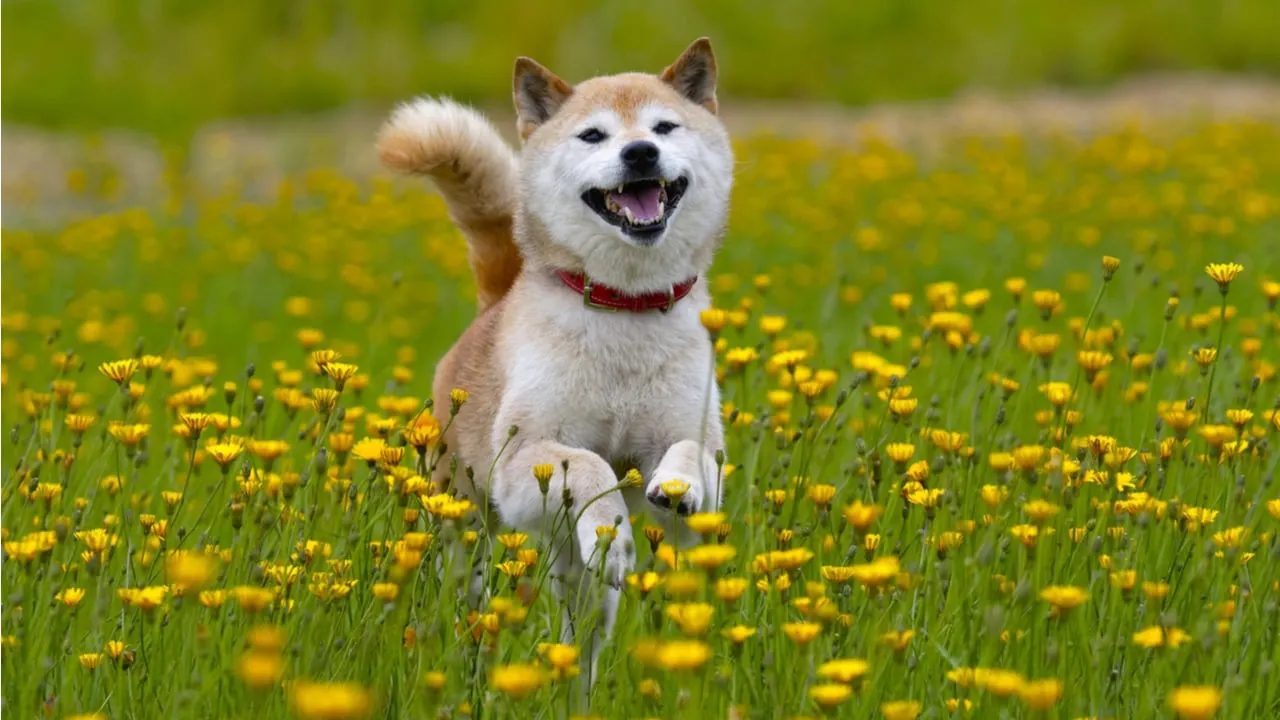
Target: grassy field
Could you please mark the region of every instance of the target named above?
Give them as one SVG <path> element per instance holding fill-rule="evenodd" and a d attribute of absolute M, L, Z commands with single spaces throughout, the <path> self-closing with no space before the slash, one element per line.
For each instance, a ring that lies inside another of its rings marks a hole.
<path fill-rule="evenodd" d="M 81 129 L 125 127 L 181 139 L 208 120 L 344 107 L 356 103 L 380 107 L 427 90 L 473 100 L 507 100 L 512 59 L 530 54 L 570 79 L 626 69 L 660 70 L 696 35 L 710 35 L 726 68 L 723 91 L 729 96 L 864 103 L 945 96 L 974 86 L 1010 90 L 1042 85 L 1096 86 L 1135 72 L 1213 69 L 1246 73 L 1280 73 L 1280 4 L 1267 0 L 973 0 L 963 3 L 910 0 L 817 0 L 798 3 L 732 0 L 655 0 L 645 3 L 581 0 L 530 3 L 517 0 L 384 0 L 369 6 L 325 0 L 227 0 L 215 3 L 16 0 L 0 4 L 0 16 L 7 30 L 3 51 L 4 121 Z"/>
<path fill-rule="evenodd" d="M 720 312 L 704 317 L 717 339 L 729 432 L 725 514 L 698 518 L 703 544 L 679 548 L 632 517 L 639 538 L 647 535 L 588 709 L 578 705 L 578 649 L 557 645 L 562 617 L 548 587 L 548 559 L 562 549 L 547 538 L 515 536 L 424 479 L 425 467 L 444 461 L 425 405 L 433 364 L 474 314 L 464 246 L 434 194 L 317 171 L 290 177 L 270 202 L 246 201 L 236 187 L 197 193 L 171 173 L 163 208 L 70 218 L 61 226 L 3 231 L 3 415 L 8 428 L 3 487 L 3 700 L 14 717 L 572 717 L 1046 717 L 1266 718 L 1279 716 L 1280 490 L 1274 485 L 1280 280 L 1280 129 L 1241 121 L 1181 130 L 1121 128 L 1089 140 L 1034 134 L 958 142 L 929 162 L 872 137 L 855 146 L 744 136 L 730 234 L 710 282 Z M 482 568 L 491 599 L 474 609 L 437 562 Z M 88 169 L 66 178 L 71 193 L 110 193 L 110 177 Z"/>

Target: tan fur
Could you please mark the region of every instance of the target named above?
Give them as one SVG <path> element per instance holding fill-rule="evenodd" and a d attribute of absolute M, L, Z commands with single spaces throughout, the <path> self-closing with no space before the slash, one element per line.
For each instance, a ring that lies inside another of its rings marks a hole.
<path fill-rule="evenodd" d="M 433 397 L 442 426 L 446 428 L 441 440 L 449 452 L 463 458 L 476 457 L 479 444 L 486 443 L 504 388 L 503 378 L 495 362 L 495 345 L 508 297 L 504 297 L 477 317 L 449 351 L 438 363 L 433 380 Z M 472 498 L 480 498 L 481 494 L 468 482 L 464 473 L 458 472 L 458 486 L 450 488 L 450 470 L 448 462 L 440 462 L 432 478 L 440 488 L 455 489 Z M 450 424 L 444 413 L 450 406 L 450 393 L 453 388 L 466 388 L 471 398 Z"/>
<path fill-rule="evenodd" d="M 477 285 L 481 311 L 493 304 L 509 290 L 521 268 L 522 259 L 513 241 L 513 220 L 518 198 L 517 167 L 514 153 L 498 139 L 487 120 L 470 109 L 448 102 L 427 104 L 421 103 L 401 106 L 384 127 L 377 140 L 378 155 L 386 166 L 401 172 L 428 176 L 432 179 L 446 201 L 451 217 L 467 238 L 470 260 Z M 424 107 L 436 111 L 424 118 Z"/>

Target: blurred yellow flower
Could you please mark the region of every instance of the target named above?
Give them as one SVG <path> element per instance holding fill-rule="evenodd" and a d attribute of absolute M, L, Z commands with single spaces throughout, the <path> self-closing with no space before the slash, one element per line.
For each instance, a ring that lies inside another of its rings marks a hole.
<path fill-rule="evenodd" d="M 1207 686 L 1180 686 L 1171 691 L 1168 697 L 1168 704 L 1181 720 L 1207 720 L 1215 715 L 1222 702 L 1222 692 L 1218 687 Z"/>
<path fill-rule="evenodd" d="M 368 716 L 372 708 L 372 698 L 370 692 L 362 686 L 352 683 L 321 683 L 299 680 L 292 684 L 290 692 L 291 705 L 295 713 L 305 720 L 354 720 Z"/>

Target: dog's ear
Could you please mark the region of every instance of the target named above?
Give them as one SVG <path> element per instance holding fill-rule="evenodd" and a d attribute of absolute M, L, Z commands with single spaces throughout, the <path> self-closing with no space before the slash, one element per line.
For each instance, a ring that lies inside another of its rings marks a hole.
<path fill-rule="evenodd" d="M 539 126 L 551 118 L 573 91 L 570 85 L 534 60 L 526 57 L 518 57 L 515 64 L 513 82 L 513 95 L 517 118 L 518 129 L 522 139 L 526 139 Z"/>
<path fill-rule="evenodd" d="M 661 74 L 661 79 L 672 86 L 686 98 L 715 114 L 718 108 L 716 94 L 717 66 L 709 38 L 704 37 L 696 40 L 668 67 Z"/>

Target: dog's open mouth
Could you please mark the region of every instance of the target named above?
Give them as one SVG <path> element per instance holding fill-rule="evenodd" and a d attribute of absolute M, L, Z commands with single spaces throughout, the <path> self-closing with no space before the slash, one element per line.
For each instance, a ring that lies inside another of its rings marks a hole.
<path fill-rule="evenodd" d="M 632 181 L 610 189 L 590 189 L 582 195 L 583 201 L 605 221 L 619 228 L 629 236 L 642 242 L 651 242 L 657 239 L 666 228 L 667 222 L 688 187 L 688 179 L 683 177 L 670 181 L 655 178 Z"/>

